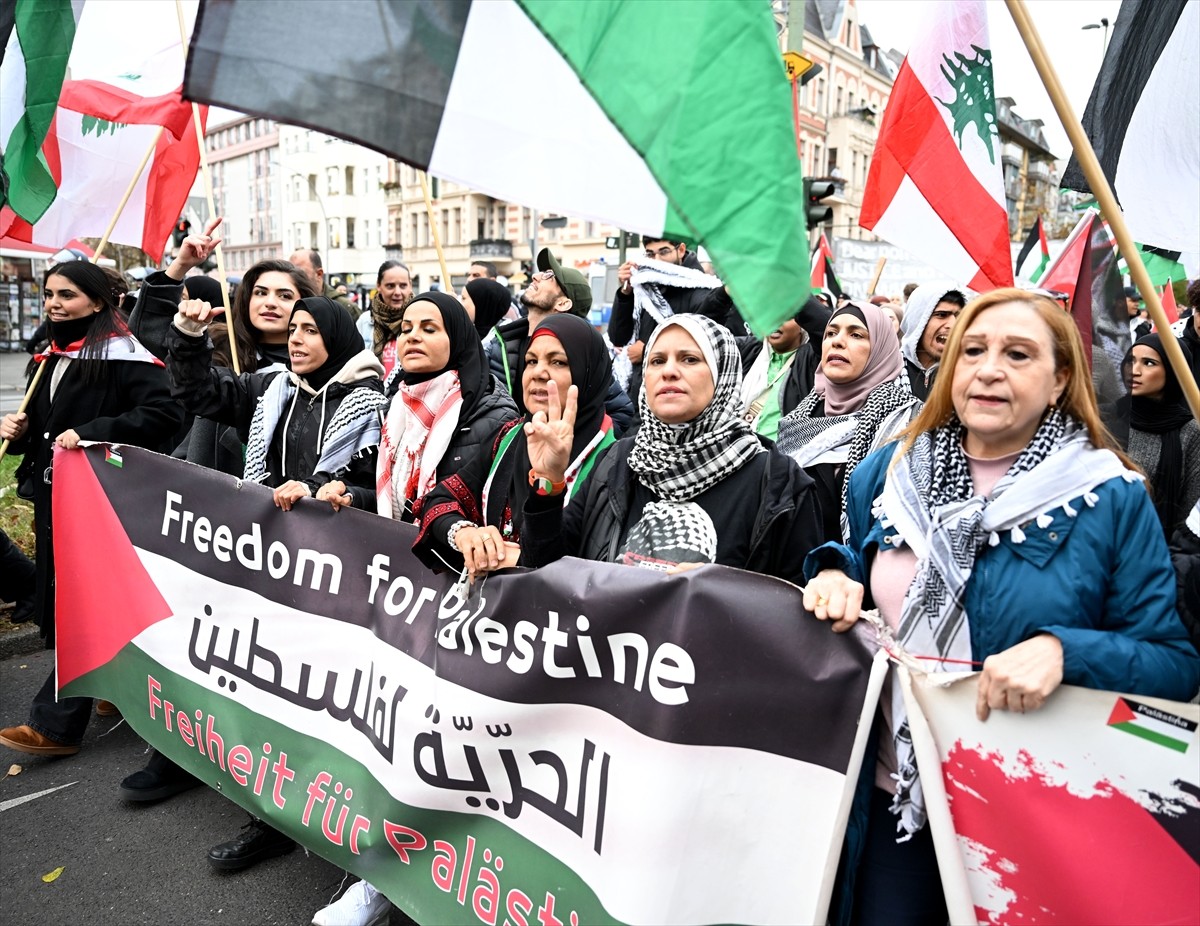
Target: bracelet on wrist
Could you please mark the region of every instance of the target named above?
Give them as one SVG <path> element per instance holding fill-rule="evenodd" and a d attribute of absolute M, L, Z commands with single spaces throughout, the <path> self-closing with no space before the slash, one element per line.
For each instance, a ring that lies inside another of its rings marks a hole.
<path fill-rule="evenodd" d="M 466 520 L 460 520 L 451 525 L 447 533 L 447 543 L 450 548 L 457 552 L 462 552 L 457 543 L 457 535 L 460 530 L 467 527 L 477 527 L 473 522 Z"/>
<path fill-rule="evenodd" d="M 559 482 L 555 482 L 549 478 L 538 474 L 532 469 L 529 471 L 529 484 L 536 494 L 543 497 L 560 495 L 565 491 L 566 485 L 565 479 Z"/>

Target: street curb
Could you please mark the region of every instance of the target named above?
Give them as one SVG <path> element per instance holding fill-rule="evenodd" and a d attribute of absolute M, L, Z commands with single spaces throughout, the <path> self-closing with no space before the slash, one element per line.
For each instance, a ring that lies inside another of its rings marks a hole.
<path fill-rule="evenodd" d="M 27 655 L 44 649 L 44 642 L 38 630 L 36 623 L 31 622 L 18 630 L 0 635 L 0 659 L 22 655 Z"/>

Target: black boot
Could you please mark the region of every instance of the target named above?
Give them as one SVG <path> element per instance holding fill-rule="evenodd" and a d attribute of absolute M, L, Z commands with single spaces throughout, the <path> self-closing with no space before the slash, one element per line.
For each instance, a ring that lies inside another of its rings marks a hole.
<path fill-rule="evenodd" d="M 251 867 L 264 860 L 289 853 L 297 846 L 293 840 L 256 817 L 252 817 L 248 823 L 243 826 L 241 834 L 233 840 L 212 847 L 208 852 L 208 860 L 213 867 L 224 870 L 240 870 Z"/>
<path fill-rule="evenodd" d="M 151 802 L 160 801 L 200 785 L 201 781 L 155 750 L 146 767 L 126 777 L 120 784 L 119 795 L 122 799 L 133 802 Z"/>

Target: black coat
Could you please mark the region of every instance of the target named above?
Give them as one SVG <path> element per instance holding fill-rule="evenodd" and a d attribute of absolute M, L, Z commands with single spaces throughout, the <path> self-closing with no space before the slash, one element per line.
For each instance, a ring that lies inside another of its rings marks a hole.
<path fill-rule="evenodd" d="M 529 496 L 524 513 L 521 565 L 539 567 L 568 555 L 598 561 L 615 562 L 627 532 L 630 505 L 637 477 L 627 465 L 635 438 L 626 438 L 610 447 L 585 484 L 585 491 L 573 497 L 565 510 L 555 497 Z M 768 449 L 759 488 L 745 517 L 734 524 L 718 524 L 716 530 L 743 529 L 749 532 L 747 560 L 721 564 L 774 576 L 803 585 L 803 562 L 809 551 L 821 544 L 820 513 L 811 479 L 772 443 L 759 438 Z"/>
<path fill-rule="evenodd" d="M 1184 626 L 1194 647 L 1200 652 L 1200 538 L 1185 525 L 1177 530 L 1169 545 L 1177 580 L 1177 608 Z"/>
<path fill-rule="evenodd" d="M 235 427 L 242 444 L 248 443 L 254 410 L 274 378 L 284 374 L 280 371 L 234 374 L 230 369 L 211 366 L 212 343 L 208 336 L 188 336 L 172 326 L 167 335 L 168 365 L 171 393 L 189 413 Z M 318 472 L 319 442 L 324 426 L 332 419 L 338 406 L 354 389 L 367 388 L 383 393 L 382 381 L 372 378 L 349 383 L 331 382 L 324 391 L 324 398 L 301 392 L 286 428 L 277 428 L 267 455 L 268 478 L 263 483 L 274 488 L 292 479 L 304 482 L 313 494 L 325 483 L 337 478 L 350 485 L 374 487 L 377 450 L 372 449 L 355 457 L 346 470 L 338 473 Z M 282 465 L 286 445 L 286 470 Z"/>
<path fill-rule="evenodd" d="M 17 472 L 18 484 L 32 484 L 37 552 L 37 618 L 48 649 L 54 646 L 54 576 L 50 472 L 56 436 L 73 428 L 83 440 L 129 444 L 160 452 L 167 452 L 184 416 L 170 394 L 165 370 L 150 363 L 122 360 L 104 361 L 104 377 L 100 383 L 85 382 L 77 360 L 66 369 L 51 400 L 50 386 L 59 357 L 52 356 L 44 361 L 48 366 L 27 410 L 30 425 L 23 436 L 11 444 L 11 452 L 25 457 Z"/>
<path fill-rule="evenodd" d="M 785 415 L 795 409 L 799 403 L 813 388 L 816 371 L 820 364 L 822 342 L 824 332 L 833 310 L 820 300 L 810 297 L 795 319 L 807 335 L 807 341 L 799 346 L 792 365 L 780 388 L 780 415 Z M 744 376 L 766 345 L 764 340 L 749 336 L 736 338 L 741 356 Z"/>
<path fill-rule="evenodd" d="M 523 366 L 523 352 L 529 336 L 529 321 L 527 316 L 500 324 L 496 329 L 497 337 L 485 346 L 492 373 L 513 397 L 519 396 L 521 391 L 521 370 Z M 606 411 L 613 423 L 614 436 L 620 437 L 627 431 L 633 422 L 635 415 L 635 404 L 613 378 L 605 401 Z"/>

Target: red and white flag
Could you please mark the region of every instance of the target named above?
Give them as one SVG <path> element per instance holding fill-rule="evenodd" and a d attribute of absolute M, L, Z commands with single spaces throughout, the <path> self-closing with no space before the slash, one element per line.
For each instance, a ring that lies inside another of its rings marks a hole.
<path fill-rule="evenodd" d="M 73 238 L 103 236 L 150 145 L 155 148 L 110 236 L 110 241 L 137 246 L 154 258 L 161 258 L 174 223 L 183 209 L 199 165 L 199 150 L 191 107 L 181 99 L 184 56 L 175 9 L 172 4 L 137 4 L 138 40 L 114 58 L 110 44 L 107 53 L 96 54 L 93 46 L 103 39 L 96 18 L 112 13 L 103 3 L 86 6 L 78 24 L 68 75 L 41 151 L 57 189 L 51 204 L 33 226 L 6 207 L 0 211 L 0 236 L 57 248 Z M 143 52 L 143 60 L 130 61 L 128 52 Z M 105 72 L 119 65 L 120 75 Z"/>
<path fill-rule="evenodd" d="M 931 4 L 928 19 L 900 69 L 885 112 L 865 191 L 859 224 L 977 291 L 1013 284 L 1000 140 L 995 113 L 990 45 L 984 0 Z"/>

